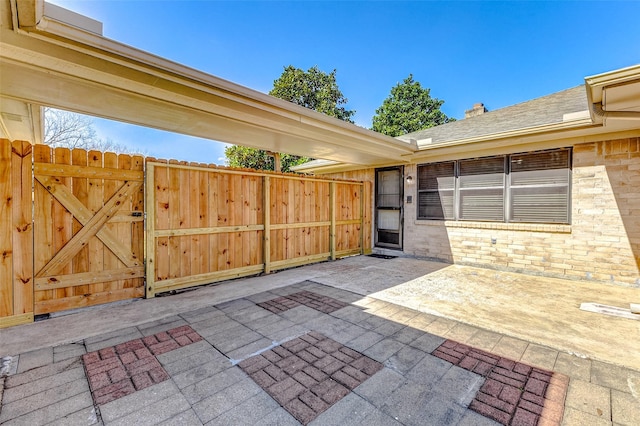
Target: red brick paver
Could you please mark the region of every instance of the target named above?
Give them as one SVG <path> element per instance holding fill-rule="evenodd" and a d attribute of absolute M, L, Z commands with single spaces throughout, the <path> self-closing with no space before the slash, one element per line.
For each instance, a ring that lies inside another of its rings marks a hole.
<path fill-rule="evenodd" d="M 140 339 L 135 339 L 121 344 L 85 354 L 82 358 L 85 368 L 93 398 L 96 404 L 104 404 L 166 380 L 170 378 L 155 356 L 203 339 L 189 326 L 183 326 Z"/>
<path fill-rule="evenodd" d="M 476 395 L 469 408 L 504 425 L 534 426 L 540 423 L 560 425 L 568 383 L 568 376 L 537 368 L 471 347 L 448 339 L 433 351 L 434 355 L 462 368 L 483 376 L 487 379 Z"/>
<path fill-rule="evenodd" d="M 284 343 L 270 350 L 242 361 L 239 365 L 252 379 L 276 400 L 279 404 L 305 426 L 320 414 L 345 396 L 351 391 L 382 368 L 382 364 L 338 343 L 317 332 L 310 333 Z"/>
<path fill-rule="evenodd" d="M 331 313 L 348 305 L 348 304 L 333 298 L 308 291 L 299 292 L 269 300 L 265 302 L 257 303 L 257 305 L 274 313 L 279 313 L 295 307 L 303 305 L 324 313 Z"/>

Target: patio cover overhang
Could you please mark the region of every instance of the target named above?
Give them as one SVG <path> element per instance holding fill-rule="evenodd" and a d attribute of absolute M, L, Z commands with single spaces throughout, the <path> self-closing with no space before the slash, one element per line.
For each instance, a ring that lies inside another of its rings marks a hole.
<path fill-rule="evenodd" d="M 103 37 L 101 23 L 39 0 L 1 0 L 0 73 L 0 97 L 1 105 L 0 134 L 11 139 L 25 139 L 35 143 L 41 142 L 41 105 L 53 107 L 134 124 L 213 140 L 346 163 L 377 166 L 405 162 L 404 156 L 415 150 L 410 143 L 382 135 L 224 80 Z"/>

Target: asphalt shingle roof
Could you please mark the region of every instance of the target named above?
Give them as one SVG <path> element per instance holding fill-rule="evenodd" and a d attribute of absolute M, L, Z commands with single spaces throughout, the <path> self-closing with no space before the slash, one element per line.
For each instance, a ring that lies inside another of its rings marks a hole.
<path fill-rule="evenodd" d="M 588 109 L 588 105 L 585 87 L 581 85 L 573 88 L 511 106 L 485 113 L 481 115 L 445 124 L 400 136 L 401 141 L 410 139 L 421 140 L 431 138 L 431 144 L 437 144 L 517 130 L 563 122 L 563 114 L 583 111 Z"/>

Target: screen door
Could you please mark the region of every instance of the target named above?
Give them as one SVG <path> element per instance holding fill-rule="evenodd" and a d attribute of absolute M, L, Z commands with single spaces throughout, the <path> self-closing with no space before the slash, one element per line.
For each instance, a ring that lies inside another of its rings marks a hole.
<path fill-rule="evenodd" d="M 376 223 L 375 242 L 376 246 L 389 248 L 402 249 L 403 207 L 403 183 L 402 176 L 403 172 L 402 167 L 395 167 L 376 170 L 376 212 L 375 225 Z"/>

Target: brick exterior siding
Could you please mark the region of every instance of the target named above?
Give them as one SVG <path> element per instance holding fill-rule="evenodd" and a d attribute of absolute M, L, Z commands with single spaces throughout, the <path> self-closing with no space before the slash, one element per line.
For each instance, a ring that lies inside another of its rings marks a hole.
<path fill-rule="evenodd" d="M 405 204 L 404 221 L 404 254 L 455 263 L 544 276 L 604 282 L 629 286 L 640 286 L 640 137 L 635 137 L 574 145 L 573 150 L 572 193 L 572 225 L 513 224 L 478 222 L 416 220 L 416 182 L 405 184 L 405 196 L 412 195 L 415 203 Z M 405 165 L 405 174 L 416 176 L 416 164 Z M 340 177 L 348 177 L 346 172 Z"/>

